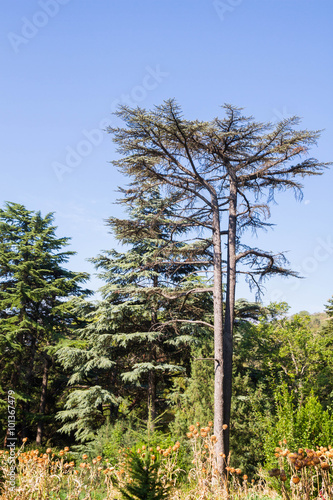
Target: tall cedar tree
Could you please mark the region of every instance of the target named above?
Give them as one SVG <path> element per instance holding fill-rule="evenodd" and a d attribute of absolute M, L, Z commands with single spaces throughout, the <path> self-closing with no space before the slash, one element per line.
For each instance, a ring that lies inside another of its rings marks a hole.
<path fill-rule="evenodd" d="M 215 353 L 214 432 L 218 439 L 216 447 L 218 471 L 223 474 L 222 453 L 229 454 L 228 430 L 223 434 L 223 423 L 229 424 L 231 399 L 234 306 L 237 263 L 246 263 L 250 279 L 259 284 L 258 280 L 273 273 L 289 274 L 281 265 L 281 254 L 276 255 L 253 248 L 240 248 L 240 235 L 245 228 L 263 227 L 268 205 L 258 203 L 259 198 L 266 193 L 272 198 L 275 190 L 290 188 L 300 192 L 302 186 L 297 179 L 309 175 L 319 174 L 326 165 L 306 156 L 309 147 L 315 143 L 320 133 L 294 129 L 298 123 L 298 118 L 286 119 L 275 125 L 255 122 L 252 117 L 242 117 L 240 110 L 230 105 L 224 105 L 226 117 L 208 122 L 185 120 L 178 105 L 170 100 L 150 111 L 140 108 L 132 109 L 123 105 L 116 114 L 125 122 L 126 127 L 108 128 L 122 157 L 112 163 L 133 180 L 131 191 L 133 198 L 137 197 L 153 184 L 181 193 L 183 212 L 179 214 L 179 223 L 199 229 L 206 229 L 211 232 L 213 252 L 214 348 Z M 223 319 L 222 256 L 222 235 L 227 235 L 226 282 L 226 315 Z"/>
<path fill-rule="evenodd" d="M 154 420 L 164 408 L 163 389 L 170 386 L 172 377 L 177 376 L 189 367 L 189 345 L 210 322 L 212 307 L 210 289 L 197 273 L 207 268 L 206 257 L 200 264 L 198 256 L 196 266 L 190 263 L 193 252 L 200 253 L 207 243 L 201 241 L 187 244 L 179 241 L 186 231 L 177 227 L 173 217 L 173 211 L 176 207 L 176 195 L 170 199 L 162 199 L 157 190 L 149 190 L 133 202 L 128 219 L 109 218 L 108 224 L 118 240 L 129 249 L 123 253 L 112 250 L 106 252 L 92 260 L 101 272 L 100 277 L 107 283 L 101 290 L 103 298 L 88 314 L 89 325 L 82 331 L 82 339 L 86 341 L 83 348 L 73 346 L 59 351 L 60 359 L 65 367 L 75 371 L 70 381 L 76 390 L 69 395 L 65 410 L 58 417 L 67 423 L 61 428 L 63 432 L 76 431 L 76 436 L 83 440 L 91 439 L 92 435 L 87 433 L 88 423 L 81 429 L 83 409 L 88 417 L 89 410 L 85 405 L 88 391 L 92 392 L 97 380 L 101 391 L 105 391 L 103 401 L 99 398 L 102 422 L 104 412 L 114 417 L 119 398 L 130 398 L 130 407 L 152 412 L 150 420 L 153 431 Z M 90 421 L 91 431 L 97 428 L 101 423 Z M 74 420 L 79 413 L 81 417 L 80 423 Z M 177 265 L 173 263 L 177 255 Z M 196 293 L 192 293 L 194 283 Z"/>
<path fill-rule="evenodd" d="M 44 416 L 47 410 L 47 390 L 50 374 L 54 365 L 54 359 L 52 348 L 66 333 L 71 326 L 73 319 L 67 299 L 71 296 L 80 296 L 83 292 L 80 285 L 88 279 L 87 274 L 68 271 L 62 267 L 75 252 L 62 250 L 67 245 L 69 238 L 56 238 L 52 214 L 48 214 L 43 218 L 39 212 L 28 211 L 23 205 L 8 202 L 4 209 L 0 209 L 0 303 L 1 307 L 0 318 L 0 339 L 1 359 L 0 364 L 2 397 L 6 399 L 7 390 L 14 390 L 16 394 L 17 425 L 19 433 L 23 438 L 37 429 L 36 442 L 39 446 L 42 441 Z"/>
<path fill-rule="evenodd" d="M 138 339 L 139 343 L 135 348 L 139 361 L 135 363 L 131 371 L 122 375 L 123 381 L 136 381 L 146 375 L 148 390 L 148 406 L 151 412 L 151 423 L 157 417 L 156 402 L 156 391 L 158 380 L 169 374 L 179 373 L 179 367 L 189 356 L 188 344 L 193 340 L 193 325 L 208 327 L 204 323 L 204 316 L 211 313 L 211 302 L 207 295 L 210 289 L 198 275 L 198 271 L 205 271 L 207 264 L 204 252 L 209 243 L 205 239 L 189 243 L 183 241 L 189 229 L 180 227 L 173 215 L 177 209 L 177 192 L 173 197 L 162 199 L 158 190 L 146 190 L 140 198 L 130 204 L 130 219 L 123 220 L 111 217 L 108 222 L 117 239 L 123 243 L 132 245 L 131 251 L 116 260 L 111 259 L 106 262 L 104 257 L 95 260 L 97 267 L 103 267 L 106 271 L 102 277 L 111 284 L 104 289 L 110 292 L 116 285 L 118 294 L 122 294 L 126 301 L 132 300 L 136 310 L 141 302 L 148 310 L 146 329 L 149 331 L 140 333 L 140 339 L 136 336 L 132 339 L 127 336 L 122 340 L 130 344 L 131 340 Z M 132 265 L 130 271 L 124 260 L 132 259 Z M 184 318 L 191 320 L 190 325 L 183 323 Z M 196 266 L 192 264 L 194 253 L 196 257 Z M 127 203 L 126 196 L 120 203 Z M 119 280 L 119 270 L 122 274 Z"/>

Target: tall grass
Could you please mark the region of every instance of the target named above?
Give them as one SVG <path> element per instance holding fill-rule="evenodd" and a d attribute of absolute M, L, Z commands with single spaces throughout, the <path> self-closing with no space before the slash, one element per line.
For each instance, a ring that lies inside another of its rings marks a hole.
<path fill-rule="evenodd" d="M 16 484 L 13 489 L 8 479 L 10 468 L 9 451 L 0 449 L 0 467 L 5 481 L 2 484 L 1 500 L 42 500 L 46 499 L 91 500 L 113 500 L 125 498 L 136 500 L 147 498 L 160 498 L 180 500 L 262 500 L 266 499 L 305 500 L 333 500 L 333 449 L 329 447 L 320 447 L 309 449 L 288 450 L 287 443 L 281 442 L 275 451 L 276 459 L 276 467 L 268 471 L 260 470 L 256 480 L 250 480 L 239 468 L 230 466 L 230 457 L 223 456 L 225 465 L 225 474 L 222 479 L 217 473 L 216 466 L 215 446 L 217 439 L 212 432 L 212 422 L 202 428 L 199 423 L 190 426 L 187 436 L 190 446 L 190 470 L 182 470 L 178 458 L 182 445 L 177 441 L 171 446 L 166 447 L 143 445 L 136 449 L 123 448 L 119 450 L 117 463 L 111 465 L 108 459 L 100 455 L 88 460 L 88 453 L 74 454 L 67 447 L 57 452 L 48 447 L 43 454 L 37 449 L 26 450 L 25 442 L 16 452 Z M 146 470 L 150 470 L 153 477 L 149 477 Z M 237 457 L 233 457 L 233 463 L 237 462 Z"/>

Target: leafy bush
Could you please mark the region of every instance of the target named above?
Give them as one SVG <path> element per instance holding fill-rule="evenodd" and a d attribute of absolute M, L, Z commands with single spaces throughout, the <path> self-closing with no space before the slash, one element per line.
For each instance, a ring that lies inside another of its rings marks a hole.
<path fill-rule="evenodd" d="M 316 396 L 312 394 L 302 402 L 295 403 L 293 394 L 289 394 L 286 384 L 284 385 L 275 392 L 276 410 L 276 416 L 271 415 L 263 417 L 263 425 L 266 431 L 264 437 L 264 449 L 267 467 L 271 467 L 275 462 L 275 449 L 281 441 L 288 449 L 311 448 L 318 446 L 328 446 L 333 440 L 333 416 L 328 410 L 324 410 L 321 404 Z"/>
<path fill-rule="evenodd" d="M 118 421 L 108 432 L 108 440 L 104 444 L 102 452 L 104 458 L 108 459 L 110 464 L 115 466 L 119 460 L 120 450 L 128 449 L 133 452 L 144 447 L 153 448 L 155 454 L 158 455 L 158 449 L 167 449 L 175 445 L 176 439 L 170 434 L 166 434 L 158 430 L 148 435 L 144 432 L 138 432 Z M 180 477 L 190 469 L 191 463 L 189 453 L 190 448 L 188 443 L 185 438 L 181 440 L 181 445 L 178 451 L 175 466 L 180 472 Z M 92 456 L 100 453 L 98 446 L 91 455 Z"/>
<path fill-rule="evenodd" d="M 102 436 L 102 448 L 101 453 L 104 457 L 109 459 L 110 464 L 114 465 L 118 462 L 119 458 L 119 449 L 124 448 L 130 448 L 133 446 L 133 442 L 137 439 L 136 433 L 131 427 L 127 421 L 118 420 L 113 426 L 104 426 L 104 431 L 100 434 L 104 435 L 104 439 Z"/>

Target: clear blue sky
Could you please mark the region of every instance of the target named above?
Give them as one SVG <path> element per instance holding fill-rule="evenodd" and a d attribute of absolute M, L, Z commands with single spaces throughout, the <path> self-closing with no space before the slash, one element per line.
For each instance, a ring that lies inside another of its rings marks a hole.
<path fill-rule="evenodd" d="M 149 107 L 173 96 L 181 104 L 187 118 L 209 119 L 221 113 L 219 106 L 226 102 L 243 107 L 259 121 L 273 121 L 294 114 L 303 117 L 303 128 L 326 130 L 313 154 L 322 161 L 333 161 L 332 141 L 333 123 L 332 86 L 333 82 L 332 41 L 333 4 L 330 0 L 131 0 L 2 0 L 0 21 L 1 31 L 1 66 L 0 87 L 2 100 L 1 141 L 1 174 L 0 206 L 6 201 L 20 202 L 30 210 L 55 211 L 59 236 L 72 236 L 72 248 L 79 253 L 70 262 L 71 269 L 95 272 L 86 259 L 116 244 L 102 221 L 110 215 L 122 215 L 115 204 L 117 186 L 128 182 L 108 163 L 116 156 L 110 136 L 100 130 L 113 121 L 112 112 L 119 101 Z M 290 192 L 277 197 L 278 204 L 272 207 L 272 222 L 276 223 L 275 229 L 259 236 L 256 245 L 276 251 L 287 250 L 291 265 L 308 278 L 301 281 L 273 279 L 267 285 L 265 300 L 286 300 L 294 312 L 305 309 L 311 312 L 320 311 L 333 293 L 332 266 L 333 261 L 332 194 L 333 171 L 327 171 L 324 176 L 305 180 L 304 201 L 296 202 Z M 246 286 L 240 282 L 237 296 L 251 298 Z M 93 278 L 91 286 L 96 288 L 99 282 Z"/>

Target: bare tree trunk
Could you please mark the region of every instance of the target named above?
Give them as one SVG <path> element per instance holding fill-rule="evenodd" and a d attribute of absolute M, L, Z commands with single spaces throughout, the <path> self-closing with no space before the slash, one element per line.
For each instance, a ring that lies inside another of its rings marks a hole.
<path fill-rule="evenodd" d="M 155 424 L 154 422 L 156 418 L 156 375 L 154 370 L 150 370 L 148 374 L 148 410 L 149 414 L 150 430 L 153 433 L 155 429 Z"/>
<path fill-rule="evenodd" d="M 41 395 L 40 399 L 39 414 L 44 415 L 46 406 L 47 388 L 49 372 L 49 369 L 51 365 L 51 361 L 48 355 L 45 355 L 44 364 Z M 41 447 L 43 435 L 43 420 L 39 419 L 37 426 L 36 445 Z"/>
<path fill-rule="evenodd" d="M 150 428 L 150 432 L 153 433 L 155 429 L 155 420 L 157 416 L 156 411 L 156 374 L 154 370 L 150 370 L 148 373 L 148 419 Z M 153 307 L 151 318 L 151 323 L 153 328 L 157 323 L 157 311 Z M 155 360 L 155 345 L 153 344 L 151 351 L 150 357 L 150 361 Z M 154 274 L 153 279 L 153 287 L 156 288 L 158 287 L 158 276 Z M 158 267 L 154 266 L 154 271 L 156 271 Z"/>
<path fill-rule="evenodd" d="M 236 275 L 236 229 L 237 207 L 237 189 L 236 180 L 230 176 L 230 186 L 229 211 L 228 234 L 227 277 L 226 304 L 226 310 L 224 327 L 223 344 L 224 366 L 224 423 L 228 426 L 224 433 L 225 444 L 225 455 L 229 455 L 230 422 L 232 390 L 232 372 L 233 340 L 234 311 L 235 301 Z"/>
<path fill-rule="evenodd" d="M 223 306 L 222 283 L 222 256 L 221 245 L 220 222 L 220 217 L 217 196 L 212 199 L 213 205 L 213 246 L 214 256 L 213 260 L 214 278 L 213 298 L 214 304 L 214 348 L 215 366 L 214 389 L 214 433 L 217 438 L 216 448 L 217 462 L 217 467 L 218 473 L 222 475 L 224 472 L 224 461 L 222 456 L 225 452 L 224 447 L 223 424 L 223 408 L 224 404 L 223 383 L 224 374 L 223 355 Z"/>

